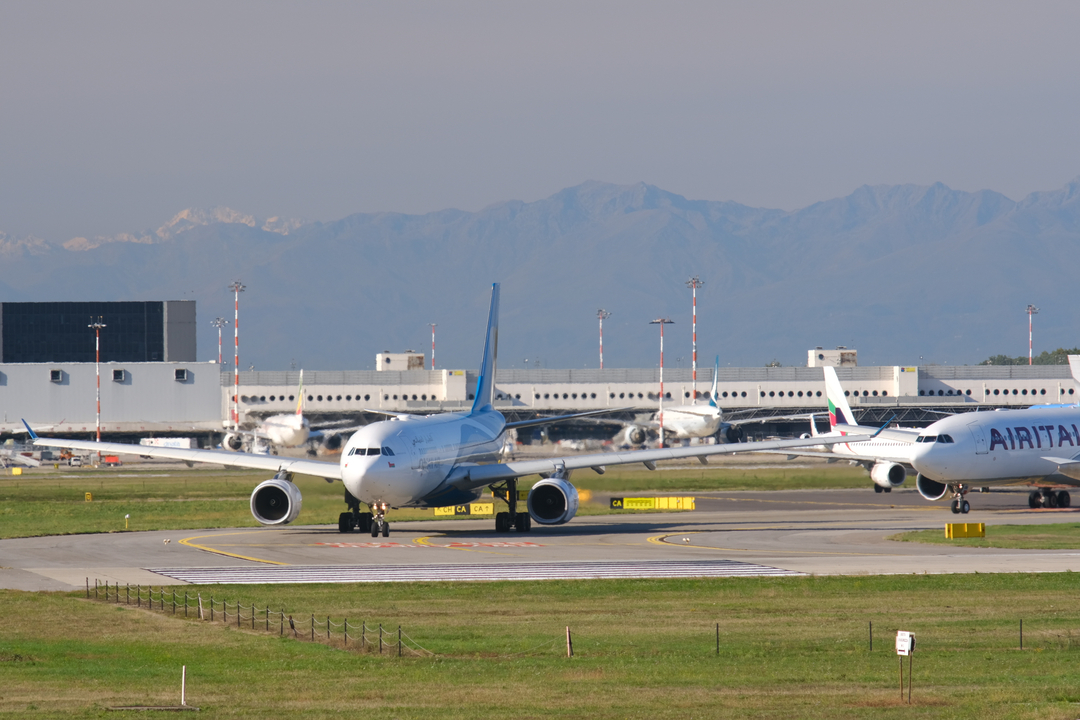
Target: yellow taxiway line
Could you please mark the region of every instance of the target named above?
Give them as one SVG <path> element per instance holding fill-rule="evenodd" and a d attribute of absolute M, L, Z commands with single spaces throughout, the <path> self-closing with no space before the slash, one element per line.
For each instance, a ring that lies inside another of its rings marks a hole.
<path fill-rule="evenodd" d="M 252 557 L 225 551 L 192 542 L 203 538 L 218 538 L 233 535 L 238 535 L 249 534 L 255 532 L 262 532 L 262 530 L 253 530 L 249 531 L 210 535 L 196 536 L 183 539 L 179 541 L 180 544 L 213 554 L 266 564 L 285 566 L 289 565 L 286 563 Z"/>

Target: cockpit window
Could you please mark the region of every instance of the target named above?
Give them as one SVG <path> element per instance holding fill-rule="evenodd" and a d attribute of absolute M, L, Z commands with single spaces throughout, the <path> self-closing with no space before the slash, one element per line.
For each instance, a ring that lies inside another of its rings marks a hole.
<path fill-rule="evenodd" d="M 943 443 L 954 443 L 953 438 L 949 435 L 943 434 L 938 436 L 938 442 Z"/>
<path fill-rule="evenodd" d="M 938 436 L 934 435 L 928 435 L 926 436 L 919 436 L 916 440 L 916 442 L 929 443 L 937 442 Z"/>
<path fill-rule="evenodd" d="M 385 446 L 381 448 L 382 454 L 382 455 L 387 456 L 394 456 L 394 453 L 391 448 Z"/>
<path fill-rule="evenodd" d="M 378 456 L 381 452 L 381 448 L 354 448 L 350 451 L 350 455 L 356 455 L 360 456 L 364 455 L 371 456 Z"/>

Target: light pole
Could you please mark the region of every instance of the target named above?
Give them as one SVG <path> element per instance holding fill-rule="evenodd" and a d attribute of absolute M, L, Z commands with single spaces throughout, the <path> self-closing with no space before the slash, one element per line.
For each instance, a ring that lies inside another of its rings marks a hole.
<path fill-rule="evenodd" d="M 92 322 L 88 327 L 95 330 L 95 362 L 96 384 L 96 441 L 101 442 L 100 381 L 100 329 L 107 327 L 103 322 L 102 316 L 98 316 L 95 322 L 92 316 Z M 98 455 L 100 458 L 100 451 Z"/>
<path fill-rule="evenodd" d="M 238 279 L 228 287 L 234 292 L 234 391 L 232 399 L 233 404 L 232 417 L 234 431 L 238 429 L 238 404 L 239 370 L 238 313 L 238 306 L 239 294 L 245 290 L 245 286 Z"/>
<path fill-rule="evenodd" d="M 693 300 L 692 341 L 693 352 L 692 357 L 692 384 L 693 404 L 696 404 L 698 396 L 696 388 L 696 362 L 697 358 L 696 343 L 696 290 L 704 284 L 697 276 L 695 276 L 686 281 L 686 285 L 692 289 Z"/>
<path fill-rule="evenodd" d="M 1039 309 L 1029 303 L 1026 311 L 1029 317 L 1029 366 L 1033 364 L 1032 351 L 1032 315 L 1038 313 Z"/>
<path fill-rule="evenodd" d="M 429 323 L 431 330 L 431 369 L 435 371 L 435 327 L 438 325 L 435 323 Z"/>
<path fill-rule="evenodd" d="M 659 411 L 658 415 L 659 421 L 659 433 L 660 447 L 663 448 L 665 442 L 663 416 L 663 408 L 664 392 L 663 381 L 664 355 L 663 351 L 664 327 L 665 324 L 674 324 L 674 321 L 664 318 L 660 318 L 649 323 L 660 325 L 660 376 Z"/>
<path fill-rule="evenodd" d="M 602 333 L 603 320 L 610 316 L 612 314 L 604 309 L 599 309 L 597 312 L 597 316 L 599 320 L 599 349 L 600 369 L 603 369 L 604 365 L 603 360 L 603 331 Z"/>
<path fill-rule="evenodd" d="M 219 317 L 212 321 L 212 325 L 217 328 L 218 334 L 218 360 L 219 370 L 222 363 L 222 328 L 230 323 L 224 318 Z"/>

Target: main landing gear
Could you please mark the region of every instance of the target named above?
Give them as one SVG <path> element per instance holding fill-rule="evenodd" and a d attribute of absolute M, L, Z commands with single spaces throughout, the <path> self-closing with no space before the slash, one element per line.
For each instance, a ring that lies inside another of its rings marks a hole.
<path fill-rule="evenodd" d="M 345 489 L 345 501 L 350 510 L 339 515 L 338 530 L 342 533 L 350 533 L 354 531 L 365 533 L 372 531 L 373 527 L 378 527 L 374 521 L 374 516 L 372 512 L 360 512 L 360 502 Z M 384 520 L 382 532 L 384 537 L 388 536 L 389 525 Z M 379 517 L 385 514 L 385 504 Z M 372 532 L 372 537 L 377 537 L 377 532 Z"/>
<path fill-rule="evenodd" d="M 970 509 L 970 503 L 963 497 L 970 491 L 969 487 L 963 484 L 959 484 L 955 486 L 951 508 L 952 514 L 967 514 Z"/>
<path fill-rule="evenodd" d="M 883 487 L 874 483 L 874 493 L 880 493 L 884 492 L 887 493 L 891 493 L 891 487 Z"/>
<path fill-rule="evenodd" d="M 1066 508 L 1070 507 L 1071 499 L 1068 491 L 1056 491 L 1044 488 L 1040 491 L 1034 491 L 1029 494 L 1029 507 L 1033 509 L 1040 508 Z"/>
<path fill-rule="evenodd" d="M 495 532 L 509 532 L 513 527 L 518 533 L 531 532 L 531 515 L 527 512 L 523 513 L 517 512 L 517 479 L 510 479 L 505 483 L 504 490 L 505 494 L 503 498 L 508 503 L 508 512 L 497 513 L 495 517 Z M 500 494 L 497 489 L 494 494 Z"/>

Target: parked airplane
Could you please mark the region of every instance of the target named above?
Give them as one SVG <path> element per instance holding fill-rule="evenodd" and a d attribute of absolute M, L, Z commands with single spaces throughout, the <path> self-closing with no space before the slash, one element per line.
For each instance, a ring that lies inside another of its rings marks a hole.
<path fill-rule="evenodd" d="M 665 407 L 662 414 L 665 441 L 670 439 L 685 440 L 715 436 L 720 443 L 740 443 L 746 438 L 742 425 L 785 419 L 806 418 L 806 415 L 724 419 L 723 411 L 718 404 L 719 355 L 714 366 L 713 384 L 706 403 Z M 660 427 L 660 412 L 642 415 L 642 419 L 627 423 L 616 437 L 615 442 L 617 446 L 644 444 L 650 436 L 658 435 Z M 877 428 L 871 428 L 870 433 L 876 432 Z M 614 422 L 603 420 L 599 422 Z"/>
<path fill-rule="evenodd" d="M 607 465 L 642 463 L 653 470 L 657 461 L 695 457 L 705 464 L 707 456 L 797 447 L 814 443 L 855 442 L 871 436 L 746 443 L 569 456 L 537 460 L 496 462 L 507 431 L 577 417 L 573 415 L 508 423 L 494 405 L 500 287 L 493 284 L 483 356 L 471 411 L 427 416 L 398 416 L 360 428 L 347 442 L 338 463 L 296 458 L 246 455 L 226 451 L 164 448 L 33 437 L 38 446 L 76 448 L 113 454 L 126 453 L 275 471 L 274 477 L 259 484 L 251 494 L 250 507 L 255 520 L 265 525 L 284 525 L 296 519 L 301 510 L 302 496 L 292 481 L 293 474 L 301 473 L 343 482 L 349 511 L 339 515 L 340 532 L 369 531 L 374 536 L 388 537 L 387 509 L 403 507 L 440 507 L 463 504 L 477 498 L 484 488 L 490 488 L 508 503 L 508 510 L 495 515 L 495 531 L 530 531 L 532 521 L 548 526 L 569 522 L 578 509 L 578 490 L 569 482 L 572 470 L 590 468 L 601 474 Z M 527 512 L 517 512 L 517 482 L 520 477 L 539 474 L 543 478 L 527 493 Z M 360 512 L 360 504 L 367 505 L 368 511 Z"/>
<path fill-rule="evenodd" d="M 912 463 L 918 473 L 916 486 L 921 495 L 928 500 L 937 500 L 952 492 L 952 512 L 968 513 L 970 506 L 965 497 L 973 486 L 981 487 L 1024 483 L 1042 487 L 1029 494 L 1029 507 L 1068 507 L 1072 501 L 1067 491 L 1052 489 L 1059 485 L 1078 486 L 1080 481 L 1080 408 L 1076 404 L 1036 406 L 1024 409 L 962 414 L 944 418 L 925 428 L 917 438 Z M 1070 355 L 1074 378 L 1080 385 L 1080 362 Z"/>
<path fill-rule="evenodd" d="M 869 471 L 876 493 L 888 492 L 904 483 L 909 469 L 913 469 L 911 459 L 920 430 L 903 428 L 887 428 L 880 431 L 873 440 L 855 443 L 838 443 L 829 447 L 793 451 L 786 453 L 791 456 L 809 456 L 826 457 L 830 459 L 845 458 Z M 857 425 L 834 368 L 825 366 L 824 371 L 830 430 L 827 434 L 818 434 L 815 419 L 811 419 L 811 437 L 824 438 L 842 437 L 849 434 L 868 434 L 877 432 L 878 428 Z"/>

